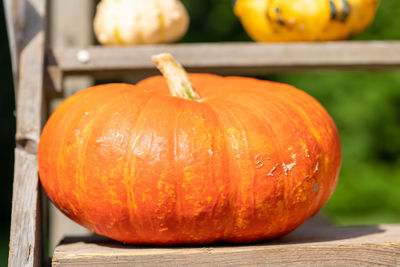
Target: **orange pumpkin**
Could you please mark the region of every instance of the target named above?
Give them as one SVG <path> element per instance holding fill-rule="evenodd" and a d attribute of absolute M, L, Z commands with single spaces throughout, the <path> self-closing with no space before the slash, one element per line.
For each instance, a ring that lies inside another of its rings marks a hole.
<path fill-rule="evenodd" d="M 45 191 L 58 208 L 73 220 L 94 232 L 126 243 L 153 244 L 205 243 L 217 241 L 246 242 L 277 238 L 293 230 L 319 211 L 334 191 L 341 162 L 341 151 L 338 133 L 333 121 L 323 107 L 309 95 L 289 85 L 243 77 L 224 77 L 208 74 L 190 74 L 189 78 L 198 94 L 192 90 L 185 74 L 176 63 L 160 56 L 158 64 L 167 77 L 167 81 L 161 76 L 151 77 L 135 85 L 111 84 L 96 86 L 77 93 L 60 105 L 47 122 L 41 137 L 38 155 L 40 178 Z M 174 95 L 192 99 L 170 96 L 168 84 Z"/>

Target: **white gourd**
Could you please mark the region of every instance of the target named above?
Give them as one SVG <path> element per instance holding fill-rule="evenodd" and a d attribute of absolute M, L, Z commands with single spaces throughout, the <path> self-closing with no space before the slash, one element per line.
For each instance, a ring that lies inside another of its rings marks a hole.
<path fill-rule="evenodd" d="M 183 4 L 178 0 L 103 0 L 98 4 L 94 22 L 94 29 L 96 37 L 101 44 L 108 45 L 127 45 L 148 44 L 167 43 L 176 41 L 182 37 L 187 31 L 189 23 L 189 16 Z"/>

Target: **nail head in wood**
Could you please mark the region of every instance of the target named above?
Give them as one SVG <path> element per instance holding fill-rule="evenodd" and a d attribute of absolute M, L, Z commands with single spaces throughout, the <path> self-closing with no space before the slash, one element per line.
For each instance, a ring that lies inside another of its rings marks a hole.
<path fill-rule="evenodd" d="M 84 50 L 79 50 L 77 54 L 77 58 L 80 63 L 86 64 L 90 62 L 91 56 L 89 52 L 89 51 L 82 49 Z"/>

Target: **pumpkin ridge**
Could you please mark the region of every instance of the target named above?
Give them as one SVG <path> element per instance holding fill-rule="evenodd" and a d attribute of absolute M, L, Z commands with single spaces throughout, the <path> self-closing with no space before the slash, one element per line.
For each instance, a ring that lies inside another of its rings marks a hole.
<path fill-rule="evenodd" d="M 78 157 L 76 169 L 75 174 L 75 181 L 77 182 L 80 193 L 78 194 L 74 194 L 78 201 L 77 201 L 80 205 L 79 210 L 82 215 L 82 220 L 87 222 L 84 225 L 90 229 L 96 224 L 91 223 L 90 217 L 86 211 L 82 206 L 83 202 L 78 196 L 86 196 L 85 191 L 87 187 L 85 186 L 87 178 L 84 174 L 85 159 L 84 159 L 87 152 L 89 139 L 85 138 L 85 140 L 81 144 L 76 150 L 77 157 Z M 121 93 L 117 94 L 116 93 L 117 97 L 111 98 L 111 101 L 103 96 L 100 98 L 104 98 L 102 105 L 97 109 L 91 120 L 88 120 L 80 115 L 82 112 L 88 108 L 84 105 L 82 108 L 75 112 L 76 118 L 78 118 L 79 122 L 71 121 L 76 123 L 73 125 L 79 125 L 78 133 L 89 137 L 95 128 L 92 126 L 97 124 L 96 120 L 101 117 L 103 112 L 113 103 L 117 102 L 124 96 L 130 93 L 129 89 L 121 88 Z M 93 230 L 99 232 L 97 226 Z M 101 89 L 104 91 L 105 88 Z M 87 123 L 84 121 L 88 121 Z"/>
<path fill-rule="evenodd" d="M 231 231 L 228 236 L 228 238 L 234 236 L 237 220 L 240 216 L 237 213 L 237 207 L 239 206 L 237 202 L 238 198 L 238 191 L 237 187 L 230 187 L 234 189 L 233 199 L 235 200 L 232 205 L 233 209 L 232 210 L 232 214 Z M 239 143 L 235 137 L 234 136 L 227 133 L 225 136 L 230 136 L 226 139 L 229 141 L 227 141 L 230 153 L 229 154 L 229 161 L 231 168 L 233 165 L 235 170 L 236 170 L 240 169 L 238 165 L 234 159 L 234 155 L 235 153 L 233 149 L 234 145 L 232 141 Z M 238 172 L 235 171 L 234 174 L 235 179 L 235 183 L 241 180 L 241 177 L 238 176 Z M 232 112 L 228 109 L 226 109 L 231 117 L 234 118 L 238 116 Z M 225 129 L 225 133 L 227 131 L 226 127 Z M 235 119 L 233 120 L 237 121 L 239 120 Z"/>
<path fill-rule="evenodd" d="M 327 149 L 323 148 L 321 145 L 319 138 L 317 138 L 315 134 L 319 134 L 317 135 L 320 136 L 320 134 L 317 130 L 307 114 L 314 112 L 311 110 L 308 112 L 305 111 L 302 106 L 302 101 L 299 101 L 298 98 L 293 98 L 292 101 L 288 101 L 287 104 L 294 110 L 296 114 L 300 114 L 304 124 L 306 123 L 310 133 L 314 140 L 314 144 L 316 144 L 318 148 L 318 156 L 324 153 L 324 158 L 328 157 L 327 153 Z M 323 205 L 327 200 L 333 192 L 328 192 L 326 191 L 324 195 L 320 195 L 318 199 L 314 203 L 314 207 L 312 207 L 314 210 L 313 215 L 317 211 L 322 208 Z M 291 87 L 296 90 L 296 94 L 301 93 L 305 97 L 313 100 L 314 110 L 316 107 L 325 114 L 322 114 L 325 118 L 328 114 L 324 108 L 313 98 L 311 96 L 307 95 L 302 91 L 296 88 Z M 271 92 L 275 97 L 283 102 L 286 98 L 281 96 L 276 92 Z M 323 159 L 317 157 L 317 162 L 319 162 Z M 336 128 L 333 123 L 333 125 L 329 125 L 331 128 L 332 126 Z M 337 181 L 337 176 L 334 180 Z"/>
<path fill-rule="evenodd" d="M 225 106 L 228 100 L 226 99 L 222 102 L 214 102 L 212 106 L 213 106 L 214 110 L 217 110 L 217 118 L 221 117 L 228 117 L 225 115 L 229 115 L 230 121 L 235 121 L 241 130 L 240 133 L 242 139 L 237 139 L 235 135 L 228 132 L 227 125 L 222 125 L 225 123 L 221 122 L 227 145 L 229 158 L 229 163 L 230 169 L 240 170 L 239 162 L 238 164 L 234 158 L 240 155 L 234 152 L 234 146 L 245 143 L 246 148 L 245 149 L 246 158 L 250 160 L 253 166 L 255 165 L 251 159 L 250 151 L 248 146 L 248 142 L 242 142 L 239 140 L 247 139 L 247 133 L 245 129 L 244 124 L 237 114 L 231 109 Z M 237 229 L 237 224 L 241 224 L 242 219 L 238 213 L 238 207 L 242 206 L 242 210 L 245 205 L 243 204 L 238 204 L 238 191 L 237 186 L 234 187 L 230 184 L 231 195 L 231 199 L 237 199 L 231 204 L 231 208 L 232 218 L 230 224 L 229 222 L 230 227 L 226 227 L 226 230 L 224 234 L 224 240 L 230 240 L 234 239 L 238 237 L 235 233 Z M 235 183 L 242 181 L 246 178 L 240 177 L 238 171 L 232 171 L 230 175 L 230 181 L 234 180 L 234 184 Z M 251 177 L 252 177 L 252 190 L 255 191 L 255 175 L 254 170 L 251 175 L 247 175 L 247 178 Z M 249 194 L 252 198 L 253 205 L 255 201 L 254 194 Z M 253 217 L 256 218 L 254 209 L 253 211 Z M 242 158 L 242 153 L 240 156 L 240 161 Z M 236 177 L 233 179 L 231 178 Z"/>
<path fill-rule="evenodd" d="M 265 128 L 268 132 L 270 137 L 271 135 L 274 140 L 274 142 L 270 142 L 274 145 L 276 151 L 278 154 L 280 160 L 278 161 L 283 162 L 283 158 L 282 153 L 282 146 L 277 135 L 270 125 L 270 123 L 268 119 L 266 119 L 266 118 L 262 112 L 254 113 L 249 107 L 238 101 L 231 101 L 227 98 L 225 102 L 227 102 L 228 101 L 233 104 L 241 107 L 241 110 L 244 111 L 249 112 L 255 116 L 260 117 L 258 118 L 267 122 L 263 124 Z M 286 193 L 283 194 L 283 199 L 282 199 L 285 206 L 287 205 L 287 201 L 285 197 Z M 284 186 L 284 192 L 288 191 L 287 190 L 287 184 L 283 182 Z M 261 108 L 263 108 L 269 104 L 265 105 L 260 105 Z M 256 100 L 260 100 L 257 98 L 253 99 Z M 242 96 L 240 99 L 243 100 Z M 237 93 L 241 93 L 240 91 Z M 286 210 L 288 209 L 283 209 Z"/>
<path fill-rule="evenodd" d="M 73 102 L 71 98 L 68 102 L 64 102 L 49 116 L 55 118 L 59 116 L 61 116 L 61 120 L 62 119 L 64 118 L 68 120 L 72 120 L 72 116 L 66 116 L 66 114 L 62 112 L 64 109 L 64 107 L 67 107 L 67 103 Z M 46 124 L 41 135 L 41 139 L 46 137 L 46 135 L 53 136 L 53 132 L 57 132 L 56 131 L 55 127 L 52 126 L 54 125 Z M 48 144 L 44 145 L 43 143 L 39 143 L 38 154 L 42 154 L 44 150 L 51 149 L 55 147 L 57 147 L 52 144 L 52 146 L 46 145 Z M 56 186 L 52 185 L 50 186 L 52 190 L 50 191 L 58 191 L 62 193 L 62 191 L 54 188 Z M 77 94 L 73 97 L 78 97 L 82 98 L 86 95 L 82 93 L 81 94 Z M 57 178 L 57 184 L 59 184 L 59 178 L 60 176 L 58 171 L 56 176 Z M 53 144 L 58 139 L 50 139 L 50 140 Z M 43 175 L 39 177 L 43 180 L 42 184 L 43 183 L 45 182 L 44 177 Z M 42 157 L 38 158 L 39 163 L 42 163 Z M 79 106 L 79 104 L 75 102 L 75 106 Z M 61 125 L 65 127 L 67 127 L 65 123 Z M 59 160 L 55 161 L 59 164 L 61 163 Z M 57 155 L 61 154 L 57 150 Z M 48 165 L 47 163 L 46 161 L 46 165 Z"/>
<path fill-rule="evenodd" d="M 97 232 L 100 232 L 98 226 L 94 224 L 90 219 L 90 217 L 84 208 L 82 208 L 83 201 L 79 200 L 79 196 L 86 196 L 85 192 L 86 188 L 85 184 L 88 176 L 84 174 L 85 167 L 86 161 L 84 160 L 87 153 L 89 143 L 87 141 L 91 139 L 87 139 L 83 141 L 77 150 L 78 158 L 78 163 L 76 168 L 75 179 L 79 185 L 78 187 L 81 191 L 80 193 L 75 195 L 81 205 L 79 206 L 80 211 L 83 215 L 82 219 L 90 223 L 90 225 L 95 226 L 94 230 Z M 98 118 L 102 117 L 104 112 L 110 106 L 114 103 L 119 101 L 122 97 L 130 93 L 129 90 L 122 93 L 116 95 L 118 96 L 113 98 L 109 100 L 104 101 L 101 106 L 97 109 L 95 114 L 91 120 L 87 123 L 85 123 L 83 128 L 79 128 L 80 134 L 84 133 L 85 136 L 89 136 L 94 132 L 95 128 L 91 126 L 98 124 L 97 123 Z M 80 126 L 80 123 L 75 124 Z M 90 226 L 85 226 L 90 229 Z M 86 107 L 82 108 L 86 110 Z"/>
<path fill-rule="evenodd" d="M 153 147 L 154 135 L 143 129 L 152 129 L 157 133 L 161 128 L 153 128 L 154 124 L 157 127 L 157 120 L 153 120 L 161 110 L 168 110 L 161 119 L 168 118 L 177 120 L 177 107 L 188 102 L 181 99 L 162 95 L 155 95 L 142 110 L 139 121 L 136 125 L 135 129 L 140 129 L 132 139 L 130 146 L 132 149 L 128 153 L 134 156 L 128 159 L 130 163 L 126 170 L 124 176 L 130 176 L 130 187 L 133 191 L 132 202 L 129 206 L 137 205 L 138 212 L 135 216 L 136 220 L 131 223 L 136 223 L 142 234 L 142 235 L 148 238 L 132 239 L 128 242 L 152 243 L 153 242 L 157 243 L 161 241 L 167 243 L 171 240 L 180 240 L 180 232 L 169 229 L 167 216 L 169 216 L 164 205 L 155 207 L 154 203 L 159 203 L 167 198 L 166 192 L 160 189 L 151 191 L 152 199 L 145 198 L 146 192 L 146 188 L 153 188 L 149 185 L 145 186 L 146 183 L 155 184 L 159 180 L 163 184 L 173 184 L 173 192 L 169 197 L 170 201 L 173 205 L 169 208 L 173 214 L 179 213 L 179 201 L 176 200 L 179 195 L 177 191 L 179 182 L 175 173 L 180 170 L 173 164 L 177 161 L 171 159 L 169 163 L 156 160 L 153 165 L 144 163 L 144 161 L 149 162 L 151 155 L 146 152 L 139 162 L 140 157 L 135 157 L 135 149 L 142 151 L 149 151 Z M 165 153 L 174 153 L 174 148 L 173 140 L 161 149 Z M 174 131 L 172 127 L 166 132 L 162 132 L 167 139 L 172 140 L 176 137 L 173 136 Z M 156 172 L 150 172 L 158 176 L 157 180 L 148 172 L 153 167 Z M 160 229 L 160 225 L 165 223 L 165 230 Z M 169 116 L 171 109 L 174 116 Z M 179 221 L 173 225 L 179 225 Z M 125 238 L 121 235 L 120 239 Z M 165 106 L 159 106 L 164 104 L 165 102 Z M 171 127 L 174 123 L 170 123 Z M 170 232 L 163 232 L 168 230 Z M 173 102 L 170 102 L 171 98 Z"/>
<path fill-rule="evenodd" d="M 138 176 L 136 155 L 133 151 L 135 148 L 139 140 L 143 130 L 142 124 L 145 123 L 145 115 L 148 109 L 152 107 L 150 104 L 152 100 L 159 96 L 155 94 L 150 94 L 148 98 L 144 101 L 136 119 L 132 131 L 133 135 L 131 136 L 127 146 L 128 150 L 127 157 L 125 162 L 124 173 L 124 182 L 127 184 L 126 189 L 127 199 L 127 203 L 129 215 L 129 221 L 131 225 L 134 225 L 138 237 L 136 238 L 142 241 L 143 243 L 146 239 L 141 233 L 144 228 L 143 221 L 136 212 L 136 199 L 135 201 L 136 191 L 135 180 L 140 179 Z"/>
<path fill-rule="evenodd" d="M 274 91 L 267 90 L 260 88 L 257 86 L 253 86 L 254 90 L 240 91 L 235 92 L 242 95 L 243 93 L 243 97 L 241 98 L 237 97 L 238 101 L 240 99 L 240 101 L 233 102 L 235 105 L 244 106 L 240 103 L 244 101 L 244 102 L 248 103 L 253 101 L 246 101 L 242 98 L 246 97 L 250 95 L 254 95 L 253 99 L 259 101 L 263 103 L 258 109 L 262 109 L 266 106 L 268 106 L 269 100 L 273 105 L 275 107 L 277 106 L 275 102 L 280 103 L 286 103 L 292 94 L 286 93 L 286 97 L 279 97 L 276 99 L 280 101 L 271 101 L 270 96 L 270 94 L 279 96 L 279 91 L 284 90 L 285 90 L 287 86 L 280 88 L 275 88 L 278 90 L 272 90 Z M 317 103 L 314 99 L 306 94 L 302 91 L 296 88 L 289 86 L 294 89 L 296 89 L 292 91 L 294 96 L 297 94 L 301 93 L 303 99 L 302 100 L 303 102 L 306 101 L 307 97 L 308 96 L 308 98 L 312 98 L 313 100 L 310 104 L 317 104 Z M 301 112 L 298 117 L 301 118 L 305 117 L 308 121 L 311 118 L 308 118 L 307 113 Z M 299 104 L 295 104 L 294 107 L 291 108 L 293 112 L 291 113 L 296 114 L 297 109 L 295 108 Z M 320 208 L 324 203 L 323 198 L 322 198 L 318 200 L 318 201 Z M 280 113 L 285 112 L 284 117 L 288 117 L 286 110 L 284 110 L 280 109 Z M 266 97 L 260 97 L 259 93 L 268 94 L 268 96 Z M 242 86 L 244 86 L 251 87 L 248 83 L 243 82 Z M 329 116 L 324 109 L 325 113 L 321 115 L 324 117 Z M 319 104 L 315 107 L 318 107 L 323 109 L 321 105 L 318 103 Z M 314 143 L 320 144 L 316 141 L 314 137 Z M 268 87 L 268 86 L 269 81 L 265 87 L 264 85 L 264 88 Z M 281 85 L 284 86 L 283 84 L 277 83 L 277 85 Z M 312 109 L 308 112 L 312 114 Z M 320 149 L 321 153 L 324 153 L 322 149 Z M 326 180 L 331 180 L 327 176 Z M 330 126 L 332 125 L 327 125 L 328 129 Z M 328 183 L 327 187 L 331 186 Z M 294 98 L 291 100 L 296 99 L 297 101 L 297 98 Z M 311 178 L 315 176 L 313 174 Z M 251 107 L 249 110 L 252 111 Z M 301 108 L 301 105 L 298 107 Z M 304 104 L 302 103 L 300 102 L 300 104 Z M 247 108 L 246 106 L 243 107 Z"/>
<path fill-rule="evenodd" d="M 208 135 L 212 137 L 213 129 L 208 123 L 200 123 L 204 119 L 208 122 L 206 114 L 213 111 L 201 103 L 178 99 L 180 104 L 179 109 L 176 113 L 176 120 L 173 132 L 175 133 L 175 144 L 181 144 L 176 146 L 175 158 L 176 166 L 175 173 L 178 173 L 179 179 L 176 179 L 178 186 L 176 186 L 177 194 L 178 212 L 182 227 L 178 235 L 182 241 L 191 240 L 198 242 L 202 240 L 208 242 L 216 240 L 214 239 L 210 240 L 210 235 L 204 233 L 206 227 L 210 225 L 204 225 L 205 220 L 208 220 L 211 225 L 215 223 L 214 216 L 215 208 L 225 206 L 225 201 L 221 202 L 207 202 L 200 207 L 195 205 L 200 205 L 202 200 L 202 195 L 213 190 L 212 183 L 215 179 L 210 176 L 209 170 L 203 175 L 198 175 L 207 167 L 199 168 L 199 162 L 204 166 L 204 164 L 211 164 L 209 155 L 203 157 L 201 152 L 206 150 L 210 151 L 213 146 L 213 139 L 205 139 L 201 146 L 203 150 L 198 150 L 199 141 L 190 138 L 184 142 L 180 140 L 184 136 L 193 136 L 188 134 L 188 131 L 200 132 L 199 138 L 203 138 Z M 186 177 L 190 177 L 194 172 L 194 185 L 192 189 Z M 219 235 L 219 229 L 215 229 L 214 235 Z M 221 221 L 221 214 L 215 218 Z M 191 116 L 194 120 L 187 121 Z M 197 237 L 192 235 L 197 231 Z M 204 214 L 205 209 L 210 211 Z M 192 211 L 194 207 L 198 212 Z M 225 210 L 221 209 L 219 214 Z M 222 153 L 220 150 L 215 152 Z M 213 203 L 217 204 L 213 206 Z"/>
<path fill-rule="evenodd" d="M 306 121 L 311 134 L 315 140 L 315 142 L 318 146 L 319 154 L 323 153 L 325 158 L 329 157 L 326 152 L 331 149 L 326 148 L 321 144 L 320 137 L 321 135 L 316 128 L 312 122 L 308 114 L 312 113 L 314 111 L 310 110 L 309 112 L 303 109 L 302 102 L 295 98 L 293 100 L 294 102 L 287 103 L 295 110 L 297 114 L 301 114 L 301 117 Z M 322 105 L 317 102 L 314 98 L 304 93 L 303 91 L 293 87 L 296 91 L 296 93 L 300 93 L 303 97 L 313 100 L 314 107 L 318 108 L 318 110 L 323 113 L 321 115 L 328 118 L 329 125 L 324 125 L 324 130 L 331 129 L 329 128 L 334 128 L 337 134 L 336 126 L 326 110 L 324 109 Z M 317 205 L 320 209 L 334 191 L 328 192 L 326 191 L 324 196 L 321 196 L 321 200 L 319 201 Z M 283 100 L 284 98 L 278 94 L 276 94 L 276 97 Z M 335 133 L 333 131 L 331 138 L 334 138 Z M 338 177 L 336 177 L 334 183 L 337 183 Z M 315 135 L 318 134 L 318 137 Z M 321 159 L 317 160 L 320 161 Z M 339 148 L 340 151 L 340 145 Z"/>
<path fill-rule="evenodd" d="M 120 103 L 120 101 L 125 99 L 129 99 L 129 96 L 133 94 L 141 94 L 137 87 L 133 86 L 133 87 L 128 89 L 127 91 L 117 95 L 110 100 L 106 100 L 106 104 L 103 104 L 101 109 L 99 109 L 96 115 L 91 122 L 95 125 L 101 125 L 101 127 L 93 127 L 91 132 L 90 130 L 86 135 L 88 140 L 93 140 L 95 130 L 99 131 L 101 132 L 100 139 L 95 140 L 96 144 L 98 140 L 103 140 L 105 134 L 104 130 L 110 129 L 110 124 L 104 123 L 100 123 L 103 118 L 108 114 L 112 114 L 116 104 Z M 90 163 L 88 160 L 90 156 L 85 157 L 86 160 L 82 160 L 83 164 L 81 172 L 81 177 L 86 177 L 86 180 L 92 180 L 91 177 L 96 177 L 96 179 L 100 180 L 99 183 L 103 184 L 107 182 L 103 180 L 106 179 L 114 178 L 115 174 L 107 177 L 96 176 L 93 172 L 95 171 L 90 168 Z M 108 229 L 105 227 L 98 228 L 101 227 L 94 222 L 90 222 L 91 225 L 96 225 L 97 233 L 106 234 Z M 132 118 L 128 116 L 121 120 L 119 125 L 119 129 L 128 122 Z M 100 149 L 101 148 L 94 148 L 92 144 L 89 148 L 94 149 L 98 154 Z M 113 150 L 115 147 L 115 141 L 116 137 L 113 135 Z M 87 141 L 85 145 L 85 150 L 87 150 L 89 144 Z M 122 167 L 122 163 L 121 166 L 113 166 L 117 171 L 119 167 Z M 90 152 L 86 151 L 85 152 L 86 155 L 90 155 Z M 144 101 L 140 103 L 134 103 L 137 105 L 141 105 Z M 103 197 L 107 197 L 110 193 L 109 192 Z M 124 104 L 118 106 L 123 108 Z M 114 121 L 110 115 L 110 120 Z M 149 94 L 149 99 L 151 96 Z"/>
<path fill-rule="evenodd" d="M 78 157 L 75 175 L 75 180 L 77 184 L 77 188 L 79 188 L 79 191 L 82 191 L 82 194 L 75 194 L 79 204 L 79 209 L 81 214 L 84 221 L 90 221 L 90 217 L 84 207 L 80 196 L 86 196 L 85 192 L 86 188 L 85 183 L 85 178 L 83 174 L 83 167 L 85 163 L 84 160 L 88 144 L 86 139 L 77 149 L 77 157 Z M 94 121 L 99 117 L 102 111 L 106 109 L 106 105 L 103 104 L 96 112 L 95 116 L 88 123 L 84 125 L 85 126 L 78 131 L 86 135 L 89 131 L 93 131 L 92 125 L 94 125 Z M 98 231 L 97 226 L 89 224 L 89 229 L 93 230 L 97 232 Z"/>
<path fill-rule="evenodd" d="M 182 214 L 182 202 L 184 199 L 182 190 L 183 178 L 183 169 L 180 163 L 179 158 L 179 126 L 182 114 L 184 112 L 183 107 L 185 105 L 185 101 L 178 101 L 178 105 L 176 109 L 176 113 L 175 120 L 173 126 L 174 127 L 172 132 L 174 133 L 173 138 L 174 136 L 173 147 L 173 154 L 174 162 L 173 166 L 176 174 L 178 171 L 178 175 L 175 176 L 180 178 L 178 179 L 175 180 L 175 197 L 176 201 L 175 208 L 178 211 L 177 214 Z M 178 216 L 178 222 L 180 226 L 183 220 L 182 215 Z M 182 231 L 184 233 L 184 227 L 187 225 L 184 225 Z"/>
<path fill-rule="evenodd" d="M 231 147 L 230 143 L 227 139 L 227 135 L 226 130 L 220 118 L 221 114 L 217 110 L 211 102 L 210 104 L 207 100 L 201 103 L 201 104 L 209 109 L 212 113 L 217 123 L 217 127 L 219 132 L 223 134 L 224 146 L 224 151 L 219 153 L 226 153 L 229 160 L 225 163 L 227 164 L 228 178 L 229 185 L 228 186 L 229 189 L 227 190 L 229 193 L 227 197 L 229 200 L 227 204 L 229 208 L 229 213 L 232 219 L 231 220 L 229 216 L 225 216 L 221 222 L 221 224 L 225 225 L 225 228 L 220 239 L 228 241 L 230 239 L 228 238 L 232 233 L 234 228 L 235 216 L 235 206 L 232 199 L 236 198 L 232 194 L 236 194 L 236 190 L 232 182 L 233 173 L 237 173 L 232 171 L 231 171 L 233 166 L 232 162 L 231 151 Z M 226 200 L 223 201 L 226 202 Z"/>
<path fill-rule="evenodd" d="M 70 102 L 64 103 L 63 107 L 69 108 L 76 111 L 73 114 L 69 113 L 59 114 L 65 115 L 59 119 L 66 118 L 68 121 L 68 123 L 64 122 L 65 126 L 64 132 L 68 131 L 71 127 L 71 125 L 74 125 L 76 120 L 81 119 L 81 115 L 79 115 L 86 106 L 81 107 L 82 102 L 85 97 L 91 96 L 95 92 L 103 90 L 104 86 L 93 87 L 91 91 L 82 92 L 78 92 L 75 96 L 75 98 L 70 99 Z M 63 135 L 57 154 L 57 166 L 56 171 L 57 169 L 57 174 L 56 179 L 58 184 L 61 185 L 62 183 L 61 179 L 65 177 L 61 173 L 61 171 L 64 170 L 64 158 L 65 154 L 60 151 L 67 147 L 66 142 L 69 137 L 68 135 Z M 68 196 L 68 192 L 65 192 L 62 186 L 56 191 L 62 193 L 60 194 L 68 197 L 63 198 L 62 196 L 61 199 L 64 199 L 68 204 L 72 210 L 76 211 L 76 209 Z M 104 98 L 100 93 L 96 97 L 91 99 L 91 101 L 96 102 L 93 100 Z M 121 91 L 126 89 L 124 87 Z M 73 217 L 76 218 L 75 213 Z M 77 111 L 75 108 L 78 108 Z M 70 214 L 67 215 L 70 217 Z M 82 219 L 79 220 L 82 221 Z"/>
<path fill-rule="evenodd" d="M 257 97 L 257 95 L 252 95 L 252 92 L 248 92 L 246 96 L 252 96 L 253 102 L 252 105 L 258 102 L 260 103 L 259 110 L 261 110 L 265 107 L 274 108 L 274 112 L 279 112 L 282 117 L 290 118 L 289 114 L 283 109 L 275 104 L 275 101 L 273 101 L 274 96 L 271 95 L 269 91 L 265 90 L 264 93 L 269 94 L 268 97 Z M 278 163 L 281 168 L 285 168 L 285 162 L 287 163 L 284 156 L 282 155 L 282 151 L 286 151 L 286 150 L 281 143 L 281 139 L 277 137 L 280 135 L 271 127 L 272 124 L 268 118 L 263 112 L 258 112 L 266 123 L 264 124 L 269 126 L 269 132 L 274 139 L 274 144 L 277 148 L 280 163 Z M 289 188 L 293 188 L 289 185 L 290 179 L 287 174 L 283 175 L 281 172 L 280 176 L 283 176 L 283 181 L 284 188 L 283 193 L 283 203 L 285 207 L 284 210 L 286 211 L 284 216 L 285 220 L 281 223 L 285 226 L 281 226 L 281 228 L 285 228 L 289 226 L 289 221 L 290 217 L 289 210 L 289 197 L 287 197 L 291 195 Z M 281 100 L 281 103 L 291 102 L 286 99 Z M 285 122 L 290 124 L 291 120 L 289 119 Z M 235 102 L 236 106 L 240 104 Z M 291 128 L 297 128 L 296 126 Z"/>
<path fill-rule="evenodd" d="M 241 130 L 241 134 L 243 138 L 245 146 L 244 149 L 244 153 L 248 156 L 246 157 L 250 162 L 254 169 L 256 167 L 252 158 L 250 154 L 249 144 L 249 140 L 247 130 L 245 126 L 246 124 L 241 120 L 239 115 L 235 112 L 237 110 L 231 110 L 233 116 L 236 120 Z M 251 173 L 248 177 L 248 178 L 252 177 L 251 187 L 252 189 L 252 193 L 248 195 L 250 195 L 252 199 L 253 205 L 254 207 L 255 205 L 255 196 L 254 198 L 255 192 L 255 172 L 250 168 L 248 169 L 253 171 Z M 252 215 L 254 219 L 256 218 L 255 209 L 252 210 Z"/>

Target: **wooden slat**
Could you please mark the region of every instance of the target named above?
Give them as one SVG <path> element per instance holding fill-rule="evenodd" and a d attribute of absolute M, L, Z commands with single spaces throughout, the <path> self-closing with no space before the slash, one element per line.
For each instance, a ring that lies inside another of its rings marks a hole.
<path fill-rule="evenodd" d="M 12 64 L 12 68 L 14 80 L 14 86 L 16 92 L 17 90 L 18 72 L 19 54 L 21 46 L 23 39 L 23 32 L 25 17 L 25 5 L 25 0 L 3 0 L 7 28 L 9 44 Z"/>
<path fill-rule="evenodd" d="M 53 266 L 61 267 L 68 266 L 82 267 L 97 266 L 116 266 L 120 267 L 131 266 L 274 266 L 394 266 L 400 266 L 400 225 L 383 225 L 379 226 L 349 227 L 324 227 L 302 228 L 279 240 L 267 243 L 248 245 L 231 245 L 180 247 L 127 246 L 99 237 L 87 239 L 72 238 L 65 240 L 63 244 L 56 248 L 53 257 Z"/>
<path fill-rule="evenodd" d="M 37 160 L 36 156 L 18 147 L 15 151 L 15 169 L 13 189 L 12 220 L 10 238 L 9 266 L 17 267 L 22 266 L 40 266 L 41 262 L 41 256 L 42 250 L 40 226 L 40 201 L 38 192 L 39 188 L 37 169 Z"/>
<path fill-rule="evenodd" d="M 102 47 L 74 48 L 49 51 L 48 56 L 48 64 L 58 66 L 64 74 L 87 74 L 112 75 L 123 72 L 139 74 L 150 74 L 157 73 L 150 59 L 151 55 L 162 52 L 170 52 L 191 72 L 210 72 L 224 74 L 262 74 L 296 70 L 317 69 L 377 69 L 400 68 L 400 42 L 353 42 L 347 41 L 345 42 L 308 43 L 263 44 L 259 43 L 209 43 L 187 44 L 157 45 L 129 47 Z"/>
<path fill-rule="evenodd" d="M 16 134 L 17 144 L 25 147 L 29 147 L 30 151 L 35 154 L 39 140 L 42 126 L 43 82 L 44 60 L 45 35 L 44 26 L 45 20 L 44 16 L 45 12 L 45 4 L 46 0 L 28 0 L 26 5 L 27 11 L 26 26 L 24 36 L 24 48 L 21 52 L 20 65 L 20 72 L 17 114 L 17 130 Z"/>
<path fill-rule="evenodd" d="M 92 24 L 95 1 L 91 0 L 53 0 L 49 3 L 50 7 L 49 18 L 51 22 L 49 26 L 50 44 L 51 47 L 56 47 L 60 49 L 78 45 L 86 45 L 93 43 Z"/>
<path fill-rule="evenodd" d="M 10 241 L 9 262 L 9 266 L 17 267 L 24 266 L 40 266 L 42 259 L 41 229 L 40 220 L 41 215 L 39 199 L 40 199 L 36 152 L 42 127 L 44 106 L 43 103 L 43 73 L 44 67 L 45 33 L 44 29 L 46 4 L 46 0 L 27 0 L 25 6 L 26 10 L 25 14 L 26 26 L 24 29 L 24 37 L 20 56 L 17 110 L 17 127 L 16 140 L 17 146 L 15 164 L 12 211 Z"/>

